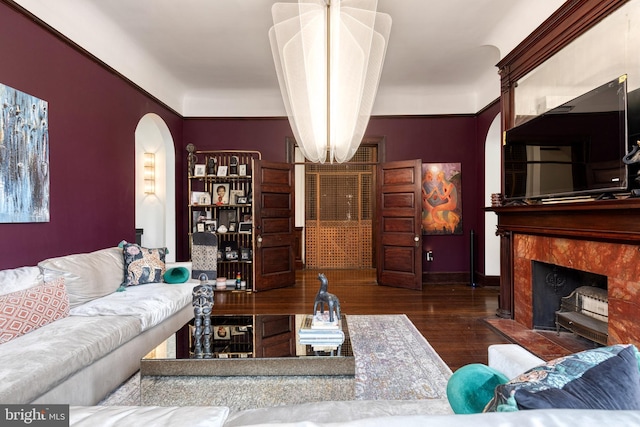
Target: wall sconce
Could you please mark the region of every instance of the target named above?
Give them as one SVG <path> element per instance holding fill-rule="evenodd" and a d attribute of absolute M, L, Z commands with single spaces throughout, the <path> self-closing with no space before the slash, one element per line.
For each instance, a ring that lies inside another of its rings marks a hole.
<path fill-rule="evenodd" d="M 155 194 L 155 157 L 154 153 L 144 153 L 144 194 Z"/>

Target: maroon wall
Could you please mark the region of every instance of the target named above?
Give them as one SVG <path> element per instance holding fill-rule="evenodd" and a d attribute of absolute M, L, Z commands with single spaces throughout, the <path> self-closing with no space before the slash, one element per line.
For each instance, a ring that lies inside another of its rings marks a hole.
<path fill-rule="evenodd" d="M 0 83 L 48 101 L 49 116 L 50 164 L 50 223 L 0 224 L 0 269 L 34 264 L 48 257 L 88 251 L 116 245 L 122 239 L 135 241 L 134 206 L 134 132 L 139 121 L 146 113 L 153 112 L 163 117 L 173 136 L 176 146 L 182 147 L 182 119 L 92 60 L 88 58 L 4 3 L 0 3 Z"/>
<path fill-rule="evenodd" d="M 0 269 L 34 264 L 47 257 L 90 251 L 114 245 L 123 239 L 135 239 L 134 210 L 134 133 L 139 120 L 147 113 L 156 113 L 167 123 L 176 147 L 177 260 L 187 259 L 186 219 L 184 214 L 185 196 L 186 144 L 193 143 L 198 150 L 231 149 L 259 150 L 266 161 L 285 161 L 285 138 L 293 135 L 286 118 L 204 119 L 184 119 L 72 47 L 5 3 L 0 3 L 0 82 L 43 99 L 49 102 L 51 205 L 51 222 L 35 224 L 0 224 Z M 386 160 L 420 159 L 424 162 L 458 162 L 462 163 L 463 191 L 462 199 L 464 236 L 424 236 L 424 248 L 434 251 L 435 261 L 424 264 L 425 271 L 440 272 L 469 271 L 469 232 L 472 228 L 481 236 L 482 224 L 483 153 L 486 131 L 498 108 L 497 103 L 479 115 L 400 117 L 372 117 L 365 135 L 386 137 Z"/>
<path fill-rule="evenodd" d="M 366 136 L 386 136 L 386 161 L 420 159 L 424 162 L 460 162 L 462 167 L 463 185 L 462 198 L 464 234 L 453 236 L 425 236 L 423 245 L 425 250 L 433 250 L 435 257 L 433 262 L 424 262 L 424 271 L 451 272 L 467 271 L 469 266 L 469 230 L 478 228 L 476 210 L 481 192 L 478 187 L 477 176 L 484 167 L 482 162 L 478 163 L 477 136 L 477 117 L 470 115 L 451 116 L 383 117 L 372 117 L 366 132 Z M 229 149 L 251 149 L 261 151 L 263 159 L 273 161 L 285 161 L 285 138 L 293 135 L 286 118 L 269 119 L 186 119 L 184 126 L 184 144 L 192 143 L 200 150 Z M 186 224 L 182 225 L 186 234 Z M 185 247 L 185 242 L 179 246 Z"/>

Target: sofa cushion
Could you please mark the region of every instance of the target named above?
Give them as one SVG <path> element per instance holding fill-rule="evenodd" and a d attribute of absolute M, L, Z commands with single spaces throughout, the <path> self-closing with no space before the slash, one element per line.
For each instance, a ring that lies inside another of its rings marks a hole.
<path fill-rule="evenodd" d="M 43 282 L 42 276 L 39 268 L 35 266 L 28 266 L 26 267 L 21 267 L 13 269 L 0 270 L 0 295 L 6 294 L 35 286 Z"/>
<path fill-rule="evenodd" d="M 2 366 L 2 381 L 0 381 L 0 401 L 4 404 L 24 404 L 32 401 L 83 368 L 90 365 L 118 347 L 140 334 L 140 323 L 135 317 L 117 316 L 106 319 L 102 317 L 89 318 L 69 316 L 35 330 L 30 333 L 1 345 L 0 356 L 0 366 Z"/>
<path fill-rule="evenodd" d="M 158 324 L 174 313 L 191 304 L 192 300 L 192 293 L 195 283 L 189 282 L 181 284 L 153 283 L 142 286 L 135 286 L 128 288 L 126 292 L 118 292 L 71 309 L 70 314 L 74 316 L 132 316 L 139 319 L 142 332 Z"/>
<path fill-rule="evenodd" d="M 640 409 L 640 375 L 639 366 L 640 356 L 634 345 L 613 345 L 615 346 L 597 348 L 577 353 L 551 361 L 528 371 L 506 384 L 497 387 L 494 398 L 487 407 L 486 411 L 513 411 L 521 409 L 552 408 L 595 409 Z"/>
<path fill-rule="evenodd" d="M 507 383 L 509 380 L 505 375 L 498 371 L 483 364 L 470 364 L 462 367 L 454 372 L 447 384 L 447 398 L 454 412 L 460 414 L 481 413 L 493 397 L 495 388 L 499 385 Z"/>
<path fill-rule="evenodd" d="M 0 344 L 7 342 L 57 320 L 61 319 L 69 315 L 69 301 L 63 278 L 59 278 L 55 281 L 48 283 L 43 283 L 34 287 L 14 292 L 0 296 Z"/>
<path fill-rule="evenodd" d="M 89 253 L 76 254 L 44 260 L 38 264 L 44 276 L 44 281 L 50 281 L 61 276 L 65 279 L 71 307 L 75 307 L 81 304 L 112 293 L 116 291 L 122 282 L 123 278 L 123 260 L 122 249 L 115 247 L 100 250 Z"/>
<path fill-rule="evenodd" d="M 106 427 L 137 426 L 153 426 L 157 427 L 164 426 L 215 427 L 223 427 L 230 408 L 209 406 L 164 407 L 118 406 L 114 407 L 106 406 L 93 406 L 89 407 L 71 406 L 70 411 L 69 425 L 75 427 L 93 427 L 97 426 Z"/>
<path fill-rule="evenodd" d="M 124 243 L 123 246 L 124 268 L 124 281 L 122 284 L 126 287 L 149 283 L 158 283 L 163 281 L 163 277 L 166 268 L 165 263 L 166 248 L 146 248 L 136 244 Z"/>

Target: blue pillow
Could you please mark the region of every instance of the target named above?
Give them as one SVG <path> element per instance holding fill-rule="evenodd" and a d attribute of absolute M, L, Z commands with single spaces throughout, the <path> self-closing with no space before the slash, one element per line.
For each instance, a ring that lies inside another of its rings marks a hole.
<path fill-rule="evenodd" d="M 497 387 L 493 398 L 485 411 L 515 411 L 523 409 L 556 408 L 605 409 L 621 409 L 636 410 L 640 409 L 640 355 L 635 346 L 618 344 L 613 346 L 596 348 L 553 360 L 543 365 L 531 369 L 508 383 Z"/>
<path fill-rule="evenodd" d="M 174 267 L 176 268 L 171 268 L 166 271 L 163 277 L 165 282 L 171 284 L 176 284 L 183 283 L 187 281 L 189 277 L 189 272 L 187 268 L 183 267 Z"/>
<path fill-rule="evenodd" d="M 464 414 L 481 413 L 494 396 L 494 391 L 497 386 L 508 382 L 508 378 L 500 372 L 483 364 L 472 364 L 466 365 L 455 371 L 448 381 L 447 388 L 447 396 L 450 406 L 456 414 Z"/>

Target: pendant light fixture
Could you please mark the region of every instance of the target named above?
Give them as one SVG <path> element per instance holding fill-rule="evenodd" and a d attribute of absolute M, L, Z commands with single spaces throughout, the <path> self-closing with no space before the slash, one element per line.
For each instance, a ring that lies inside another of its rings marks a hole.
<path fill-rule="evenodd" d="M 391 17 L 387 14 L 377 12 L 377 0 L 299 0 L 298 3 L 277 3 L 272 6 L 274 26 L 268 31 L 280 88 L 291 127 L 297 142 L 306 159 L 313 162 L 344 162 L 350 160 L 358 149 L 370 117 L 381 74 L 391 27 Z"/>

